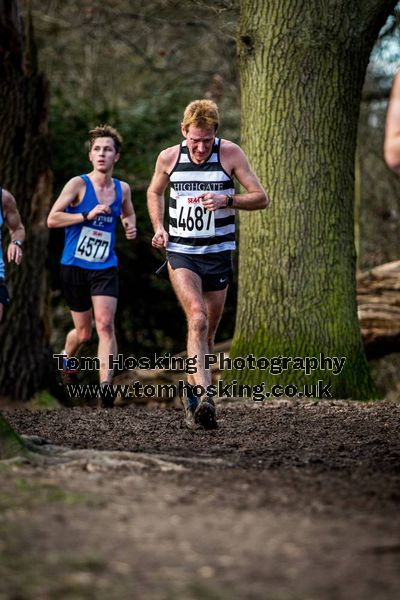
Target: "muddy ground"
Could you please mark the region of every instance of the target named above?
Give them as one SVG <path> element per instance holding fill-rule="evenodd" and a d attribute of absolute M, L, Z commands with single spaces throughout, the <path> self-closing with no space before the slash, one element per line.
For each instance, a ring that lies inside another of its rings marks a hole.
<path fill-rule="evenodd" d="M 400 597 L 400 405 L 395 403 L 281 402 L 259 404 L 232 403 L 219 406 L 220 424 L 219 431 L 191 433 L 182 427 L 180 410 L 129 406 L 117 409 L 74 408 L 53 411 L 3 410 L 19 433 L 46 437 L 53 443 L 77 449 L 89 448 L 119 452 L 77 454 L 66 464 L 38 466 L 3 463 L 0 467 L 0 600 L 84 599 L 215 600 L 251 599 L 276 600 L 393 600 Z"/>

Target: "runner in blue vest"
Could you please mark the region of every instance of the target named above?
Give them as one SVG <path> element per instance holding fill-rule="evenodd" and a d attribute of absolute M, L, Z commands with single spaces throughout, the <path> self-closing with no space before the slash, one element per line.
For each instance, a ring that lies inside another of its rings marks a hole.
<path fill-rule="evenodd" d="M 188 377 L 188 383 L 202 391 L 211 384 L 211 371 L 204 366 L 204 355 L 213 352 L 214 339 L 224 306 L 229 282 L 231 278 L 231 253 L 235 248 L 235 210 L 254 210 L 266 208 L 268 202 L 266 194 L 259 180 L 251 168 L 246 156 L 239 146 L 227 140 L 216 137 L 219 121 L 218 107 L 211 100 L 195 100 L 185 108 L 181 130 L 184 140 L 179 144 L 162 151 L 158 157 L 153 178 L 148 190 L 148 208 L 155 233 L 151 244 L 158 249 L 166 248 L 169 274 L 173 287 L 185 313 L 188 325 L 187 357 L 197 357 L 197 373 Z M 217 427 L 215 405 L 211 396 L 205 393 L 198 398 L 189 387 L 188 398 L 182 398 L 185 415 L 185 423 L 190 428 L 203 427 L 209 430 Z M 169 234 L 164 227 L 164 192 L 170 184 L 169 213 Z M 241 184 L 245 192 L 235 193 L 234 178 Z"/>
<path fill-rule="evenodd" d="M 9 305 L 10 299 L 7 287 L 5 283 L 5 267 L 2 246 L 2 227 L 4 223 L 8 227 L 10 234 L 10 242 L 7 249 L 7 258 L 8 262 L 14 262 L 18 265 L 20 264 L 23 256 L 22 245 L 25 238 L 25 230 L 18 211 L 15 199 L 11 193 L 0 187 L 0 321 L 2 320 L 5 306 Z"/>
<path fill-rule="evenodd" d="M 114 249 L 116 223 L 120 217 L 128 241 L 136 238 L 136 218 L 131 199 L 131 191 L 129 185 L 112 177 L 114 165 L 119 159 L 122 139 L 116 129 L 106 125 L 97 127 L 89 132 L 89 159 L 93 167 L 91 173 L 72 178 L 65 186 L 52 208 L 48 218 L 48 227 L 65 227 L 65 243 L 61 263 L 61 280 L 64 294 L 75 326 L 67 335 L 65 345 L 65 369 L 63 373 L 64 383 L 74 382 L 73 374 L 68 368 L 68 357 L 75 356 L 81 345 L 92 337 L 92 307 L 99 341 L 98 354 L 100 365 L 100 384 L 108 389 L 114 372 L 110 367 L 109 357 L 115 357 L 117 350 L 114 326 L 114 319 L 117 305 L 118 289 L 117 257 Z M 101 394 L 103 405 L 112 407 L 114 400 L 111 393 Z"/>

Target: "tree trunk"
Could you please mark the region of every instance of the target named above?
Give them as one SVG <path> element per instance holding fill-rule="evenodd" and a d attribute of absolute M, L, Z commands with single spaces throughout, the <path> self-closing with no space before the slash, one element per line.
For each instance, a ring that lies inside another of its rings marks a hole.
<path fill-rule="evenodd" d="M 26 400 L 45 385 L 50 366 L 49 326 L 47 316 L 48 292 L 46 269 L 47 244 L 48 236 L 46 220 L 51 194 L 51 175 L 49 169 L 49 141 L 47 129 L 47 85 L 43 76 L 37 72 L 36 51 L 33 40 L 31 22 L 25 39 L 16 1 L 0 1 L 0 181 L 16 198 L 21 217 L 27 231 L 23 262 L 20 267 L 7 266 L 7 281 L 12 297 L 12 302 L 0 327 L 0 393 L 11 397 Z"/>
<path fill-rule="evenodd" d="M 281 0 L 241 0 L 238 46 L 242 91 L 242 144 L 271 197 L 271 207 L 266 211 L 240 214 L 240 246 L 237 320 L 231 356 L 298 357 L 346 357 L 345 368 L 336 376 L 320 367 L 310 375 L 290 367 L 277 377 L 267 370 L 235 370 L 229 374 L 240 383 L 293 384 L 300 386 L 321 380 L 332 386 L 331 391 L 335 398 L 374 398 L 376 394 L 363 349 L 357 317 L 355 282 L 354 209 L 354 169 L 357 126 L 362 86 L 370 52 L 379 31 L 395 2 L 335 0 L 320 2 Z"/>

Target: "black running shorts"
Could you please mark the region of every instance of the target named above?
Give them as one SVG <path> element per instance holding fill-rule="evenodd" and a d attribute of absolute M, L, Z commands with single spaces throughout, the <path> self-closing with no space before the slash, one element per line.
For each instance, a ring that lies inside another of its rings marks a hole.
<path fill-rule="evenodd" d="M 7 287 L 3 278 L 0 278 L 0 304 L 6 306 L 9 304 L 10 300 L 9 293 Z"/>
<path fill-rule="evenodd" d="M 63 293 L 69 307 L 72 311 L 81 312 L 89 310 L 92 307 L 91 296 L 109 296 L 118 298 L 118 271 L 117 267 L 112 267 L 97 270 L 93 269 L 87 269 L 75 266 L 65 265 L 61 265 L 61 271 L 60 275 Z"/>
<path fill-rule="evenodd" d="M 187 254 L 172 252 L 167 252 L 167 259 L 173 270 L 181 268 L 185 268 L 194 272 L 201 278 L 203 291 L 217 291 L 225 289 L 232 280 L 232 260 L 231 251 L 223 251 L 225 252 L 212 253 L 197 255 L 199 254 Z"/>

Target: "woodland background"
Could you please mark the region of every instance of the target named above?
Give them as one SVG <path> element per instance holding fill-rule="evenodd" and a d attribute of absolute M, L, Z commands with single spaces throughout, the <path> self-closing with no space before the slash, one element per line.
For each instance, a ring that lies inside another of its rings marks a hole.
<path fill-rule="evenodd" d="M 262 143 L 250 146 L 259 172 L 273 174 L 275 201 L 269 210 L 241 220 L 242 245 L 263 233 L 271 238 L 251 255 L 261 268 L 242 270 L 231 290 L 217 342 L 233 336 L 236 305 L 247 330 L 280 325 L 292 334 L 311 330 L 307 351 L 316 329 L 316 348 L 349 351 L 366 366 L 359 335 L 352 351 L 347 329 L 358 335 L 354 280 L 353 207 L 353 157 L 361 83 L 370 48 L 396 0 L 324 0 L 242 0 L 238 32 L 239 1 L 101 0 L 20 0 L 26 25 L 23 43 L 16 0 L 0 0 L 0 164 L 3 184 L 15 193 L 28 232 L 23 268 L 9 267 L 8 279 L 14 300 L 0 328 L 0 598 L 99 600 L 134 598 L 190 600 L 245 598 L 391 600 L 398 597 L 400 369 L 398 352 L 370 362 L 381 395 L 394 402 L 368 402 L 359 385 L 369 378 L 368 368 L 349 382 L 349 401 L 282 400 L 267 402 L 219 402 L 217 431 L 191 433 L 181 423 L 181 411 L 133 404 L 114 410 L 96 410 L 83 406 L 53 410 L 29 410 L 38 406 L 52 408 L 59 388 L 52 380 L 51 351 L 60 351 L 71 319 L 60 293 L 58 275 L 63 232 L 49 231 L 45 224 L 49 208 L 68 178 L 88 170 L 86 139 L 88 129 L 106 120 L 118 128 L 126 139 L 116 175 L 132 184 L 139 227 L 138 241 L 127 243 L 119 232 L 118 247 L 122 293 L 117 318 L 119 349 L 125 356 L 182 351 L 185 343 L 184 318 L 168 283 L 153 277 L 163 257 L 150 248 L 152 233 L 145 205 L 145 192 L 159 150 L 180 140 L 179 124 L 184 106 L 196 96 L 216 99 L 222 114 L 221 135 L 247 145 L 254 132 Z M 400 59 L 399 13 L 395 11 L 383 28 L 371 58 L 362 98 L 356 159 L 355 228 L 359 270 L 399 259 L 400 181 L 383 163 L 384 122 L 392 78 Z M 240 110 L 239 71 L 250 81 L 256 65 L 256 83 L 268 81 L 268 100 L 278 100 L 271 111 L 265 111 L 264 97 L 243 86 L 243 107 L 251 96 L 262 120 L 267 112 L 270 128 L 250 127 L 255 111 Z M 245 290 L 252 299 L 267 296 L 270 312 L 261 325 L 239 306 Z M 308 219 L 282 236 L 293 208 Z M 269 301 L 274 282 L 266 273 L 273 273 L 280 286 L 274 304 Z M 288 308 L 281 321 L 276 313 L 282 299 Z M 36 405 L 17 402 L 31 397 L 36 390 Z M 260 66 L 260 53 L 276 59 Z M 291 295 L 293 287 L 316 282 Z M 84 352 L 96 354 L 95 340 Z M 254 283 L 242 284 L 254 270 Z M 310 260 L 309 246 L 321 260 Z M 333 336 L 317 337 L 330 329 Z"/>
<path fill-rule="evenodd" d="M 20 4 L 27 23 L 29 10 L 32 16 L 39 66 L 49 85 L 49 131 L 51 150 L 54 200 L 68 179 L 89 169 L 86 141 L 88 128 L 107 121 L 119 129 L 125 140 L 115 175 L 131 184 L 138 221 L 138 240 L 127 244 L 119 230 L 117 249 L 120 263 L 121 295 L 117 320 L 119 351 L 126 355 L 148 355 L 182 351 L 185 343 L 185 323 L 169 284 L 155 277 L 154 272 L 161 263 L 162 256 L 150 248 L 152 232 L 145 204 L 145 191 L 150 179 L 157 154 L 162 148 L 180 141 L 179 125 L 182 111 L 188 102 L 197 97 L 210 97 L 219 104 L 222 120 L 220 134 L 240 143 L 240 99 L 235 36 L 238 7 L 234 0 L 215 3 L 190 1 L 178 2 L 159 0 L 146 4 L 121 0 L 104 3 L 96 0 L 47 1 L 30 0 Z M 399 258 L 400 179 L 385 166 L 382 153 L 385 115 L 392 79 L 400 57 L 399 15 L 395 12 L 383 29 L 372 54 L 364 88 L 359 127 L 355 212 L 358 267 L 363 270 Z M 61 351 L 65 334 L 70 326 L 70 316 L 59 290 L 58 267 L 64 232 L 51 230 L 49 240 L 48 271 L 51 293 L 49 319 L 53 351 Z M 382 396 L 399 389 L 398 354 L 392 354 L 371 363 L 375 379 Z M 233 336 L 236 301 L 236 283 L 231 287 L 217 342 Z M 96 344 L 94 340 L 84 351 L 95 354 Z"/>

